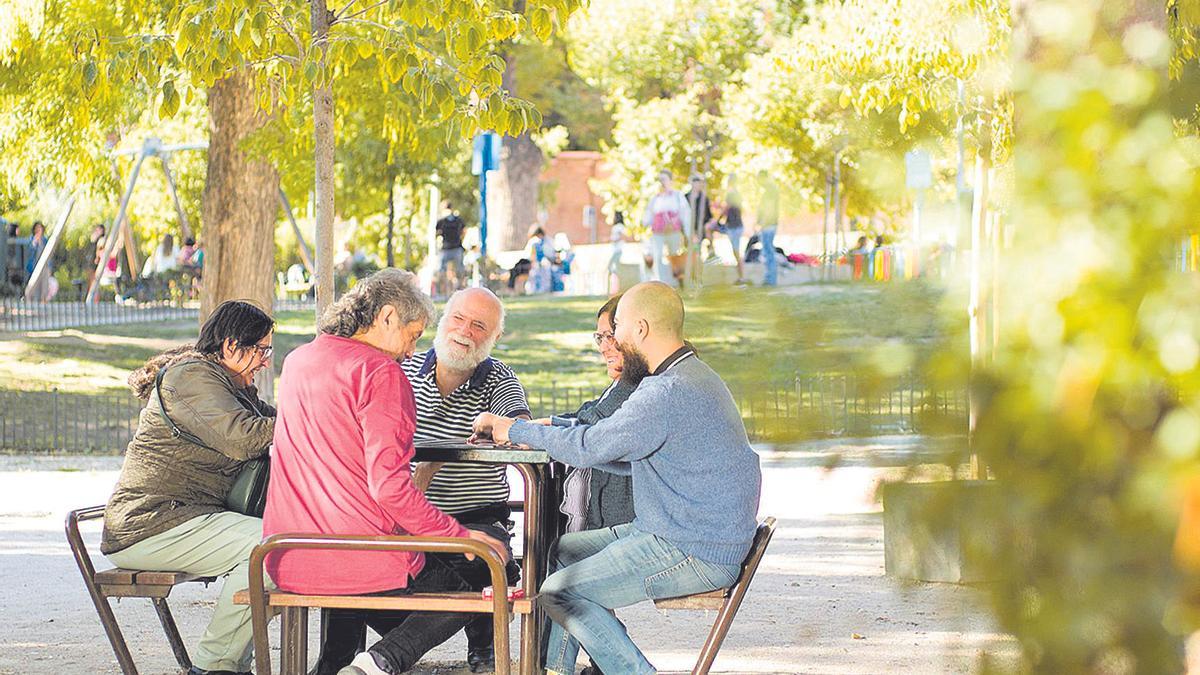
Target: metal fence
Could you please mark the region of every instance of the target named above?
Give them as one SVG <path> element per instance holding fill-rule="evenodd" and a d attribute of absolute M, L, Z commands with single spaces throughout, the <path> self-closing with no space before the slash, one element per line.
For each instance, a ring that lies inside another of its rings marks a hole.
<path fill-rule="evenodd" d="M 849 375 L 803 376 L 777 385 L 735 386 L 731 389 L 752 440 L 795 440 L 822 437 L 917 433 L 935 434 L 966 429 L 966 391 L 934 391 L 924 388 L 914 377 L 882 387 L 871 381 Z M 136 428 L 141 402 L 125 390 L 92 395 L 54 391 L 24 391 L 0 390 L 0 451 L 15 452 L 119 453 L 124 449 Z M 587 387 L 552 387 L 527 392 L 532 414 L 537 417 L 576 410 L 583 403 L 599 393 Z"/>
<path fill-rule="evenodd" d="M 14 332 L 52 330 L 75 327 L 107 325 L 188 319 L 195 319 L 198 315 L 198 308 L 194 305 L 180 305 L 163 302 L 128 304 L 119 304 L 112 302 L 95 303 L 77 302 L 55 302 L 41 303 L 3 298 L 0 302 L 0 332 Z"/>
<path fill-rule="evenodd" d="M 0 300 L 0 332 L 16 332 L 50 330 L 78 327 L 178 320 L 195 320 L 198 316 L 198 304 L 194 302 L 180 304 L 167 301 L 119 304 L 111 301 L 97 303 L 75 302 L 57 302 L 41 303 L 8 298 Z M 280 299 L 275 302 L 275 311 L 312 311 L 316 305 L 312 301 Z"/>

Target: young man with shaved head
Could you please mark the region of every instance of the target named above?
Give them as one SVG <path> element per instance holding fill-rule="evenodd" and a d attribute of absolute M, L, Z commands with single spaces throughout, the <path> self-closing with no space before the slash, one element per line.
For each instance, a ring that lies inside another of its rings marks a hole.
<path fill-rule="evenodd" d="M 572 674 L 581 644 L 604 673 L 640 674 L 657 672 L 632 641 L 612 610 L 645 600 L 687 595 L 727 587 L 734 582 L 754 536 L 762 475 L 734 401 L 721 379 L 683 342 L 684 306 L 676 290 L 660 282 L 645 282 L 630 289 L 617 305 L 615 336 L 624 358 L 623 378 L 647 375 L 617 413 L 592 425 L 556 427 L 484 414 L 475 423 L 476 432 L 504 441 L 545 449 L 553 458 L 575 466 L 632 474 L 635 518 L 631 524 L 563 535 L 552 556 L 552 572 L 538 594 L 552 622 L 546 658 L 548 673 Z"/>

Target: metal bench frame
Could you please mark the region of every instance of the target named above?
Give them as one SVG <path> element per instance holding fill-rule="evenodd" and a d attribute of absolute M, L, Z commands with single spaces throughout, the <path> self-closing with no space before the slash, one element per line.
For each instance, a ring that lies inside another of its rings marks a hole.
<path fill-rule="evenodd" d="M 654 600 L 657 608 L 671 610 L 718 610 L 717 617 L 702 649 L 696 665 L 691 672 L 695 675 L 707 675 L 711 668 L 752 581 L 775 530 L 776 518 L 767 516 L 758 526 L 749 552 L 736 581 L 729 588 L 682 597 Z"/>
<path fill-rule="evenodd" d="M 254 649 L 257 673 L 271 673 L 269 636 L 267 630 L 272 608 L 282 608 L 280 675 L 305 675 L 308 671 L 307 638 L 309 608 L 336 609 L 441 611 L 452 612 L 492 613 L 495 641 L 496 675 L 510 675 L 509 624 L 511 614 L 532 614 L 535 606 L 533 597 L 508 601 L 505 562 L 487 544 L 469 539 L 434 537 L 279 534 L 269 537 L 251 553 L 249 590 L 235 594 L 235 602 L 250 604 L 254 634 Z M 263 570 L 265 557 L 273 551 L 314 549 L 348 551 L 407 552 L 465 554 L 470 553 L 485 561 L 489 569 L 494 596 L 489 600 L 474 592 L 447 593 L 417 593 L 395 596 L 341 596 L 297 594 L 265 590 Z"/>
<path fill-rule="evenodd" d="M 166 600 L 175 585 L 188 582 L 209 583 L 215 579 L 178 572 L 161 572 L 130 570 L 117 568 L 96 572 L 79 529 L 78 523 L 103 518 L 105 506 L 101 505 L 69 512 L 65 523 L 66 538 L 120 667 L 123 675 L 137 675 L 137 670 L 110 603 L 109 598 L 145 597 L 151 600 L 176 659 L 182 669 L 188 670 L 192 664 Z"/>

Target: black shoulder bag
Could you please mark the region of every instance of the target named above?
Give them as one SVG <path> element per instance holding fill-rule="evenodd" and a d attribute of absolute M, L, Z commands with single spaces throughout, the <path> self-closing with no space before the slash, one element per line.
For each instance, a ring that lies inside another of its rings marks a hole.
<path fill-rule="evenodd" d="M 225 500 L 225 505 L 229 510 L 247 515 L 261 518 L 264 512 L 270 471 L 270 463 L 267 455 L 243 463 Z M 156 378 L 156 392 L 158 396 L 161 416 L 171 429 L 173 436 L 213 451 L 220 452 L 206 444 L 196 436 L 178 427 L 166 412 L 161 393 L 162 380 L 166 369 L 159 369 Z"/>

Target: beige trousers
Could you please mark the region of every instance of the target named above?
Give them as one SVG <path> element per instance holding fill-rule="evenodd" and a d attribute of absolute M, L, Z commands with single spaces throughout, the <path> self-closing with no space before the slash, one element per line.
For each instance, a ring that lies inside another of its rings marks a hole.
<path fill-rule="evenodd" d="M 123 568 L 152 571 L 174 571 L 206 576 L 227 576 L 209 624 L 192 659 L 196 666 L 204 670 L 250 671 L 252 666 L 252 626 L 249 606 L 234 605 L 233 598 L 235 592 L 248 588 L 249 560 L 252 549 L 262 540 L 262 519 L 229 511 L 224 511 L 195 518 L 107 556 L 115 565 Z"/>

